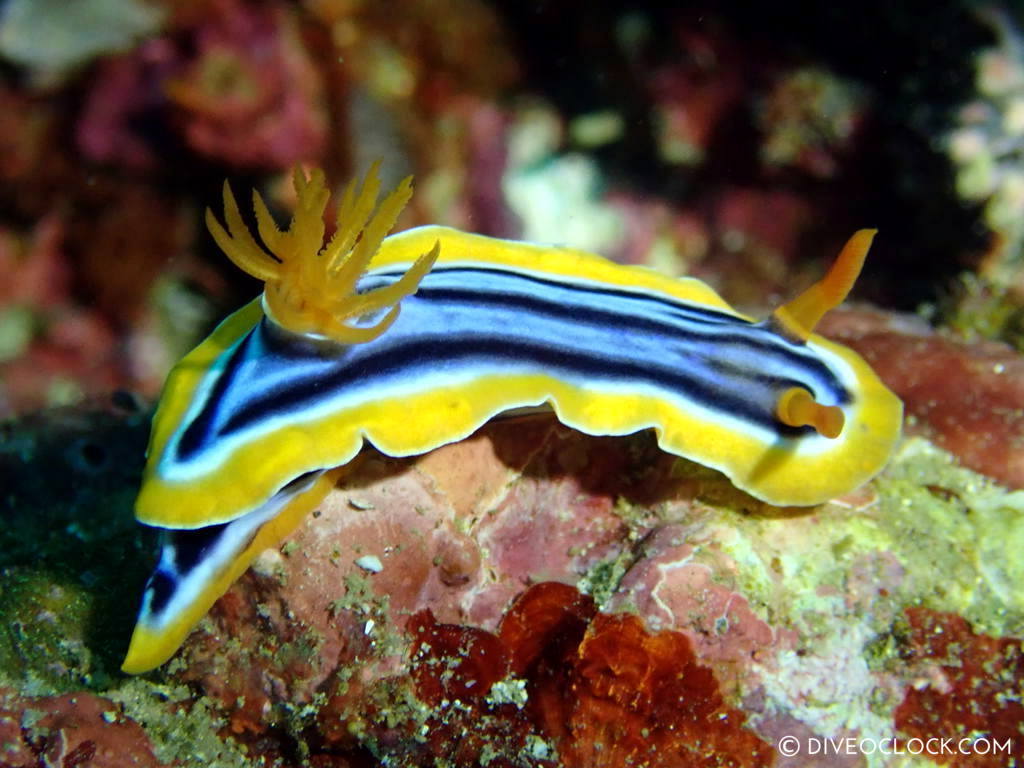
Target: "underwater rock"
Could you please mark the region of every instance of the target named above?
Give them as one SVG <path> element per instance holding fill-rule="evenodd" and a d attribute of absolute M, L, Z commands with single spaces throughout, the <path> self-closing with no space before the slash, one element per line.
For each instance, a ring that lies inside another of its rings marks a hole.
<path fill-rule="evenodd" d="M 440 449 L 417 462 L 389 459 L 370 452 L 363 455 L 334 491 L 280 551 L 269 550 L 219 603 L 185 646 L 186 680 L 202 680 L 208 692 L 228 704 L 244 694 L 247 701 L 307 701 L 335 668 L 368 651 L 401 652 L 401 639 L 392 636 L 411 614 L 429 607 L 441 622 L 467 623 L 494 631 L 509 603 L 530 581 L 544 579 L 576 580 L 588 567 L 600 561 L 624 528 L 609 499 L 595 498 L 581 489 L 626 460 L 623 451 L 597 451 L 546 418 L 525 424 L 495 424 L 466 441 Z M 248 689 L 261 675 L 253 669 L 263 670 L 262 691 Z M 364 568 L 367 558 L 376 558 L 380 567 Z M 580 477 L 570 473 L 589 467 Z"/>
<path fill-rule="evenodd" d="M 905 737 L 935 726 L 933 713 L 950 712 L 943 687 L 921 685 L 944 677 L 993 711 L 1021 682 L 1013 654 L 1024 631 L 1024 567 L 1019 564 L 1024 496 L 1003 491 L 918 438 L 906 442 L 879 479 L 827 505 L 803 510 L 773 508 L 738 491 L 719 473 L 662 453 L 649 433 L 620 438 L 588 438 L 542 416 L 493 422 L 473 437 L 415 459 L 388 459 L 367 449 L 318 509 L 282 547 L 266 551 L 191 634 L 179 655 L 153 677 L 133 680 L 161 711 L 184 706 L 203 716 L 203 737 L 286 764 L 297 744 L 316 765 L 475 764 L 542 766 L 595 764 L 595 743 L 611 744 L 600 754 L 643 763 L 648 743 L 679 756 L 678 764 L 765 765 L 779 740 Z M 81 612 L 63 609 L 39 558 L 23 558 L 17 572 L 5 573 L 5 588 L 24 582 L 32 591 L 6 589 L 21 645 L 12 645 L 0 675 L 74 693 L 84 686 L 123 704 L 156 744 L 167 742 L 108 676 L 110 648 L 68 644 L 88 614 L 112 620 L 111 598 L 130 611 L 128 594 L 98 600 L 79 585 Z M 975 659 L 994 649 L 1011 653 L 1003 667 L 984 666 L 962 684 L 926 630 L 907 629 L 906 607 L 923 604 L 939 613 Z M 684 757 L 678 737 L 697 727 L 705 741 Z M 39 653 L 19 652 L 52 624 Z M 123 474 L 120 458 L 107 453 L 103 472 Z M 197 735 L 174 735 L 179 753 Z M 831 765 L 859 765 L 857 756 L 846 756 Z M 815 765 L 805 756 L 779 765 Z M 126 638 L 131 617 L 123 615 L 120 633 Z M 176 689 L 173 705 L 159 691 Z M 666 703 L 686 691 L 686 704 Z M 89 447 L 83 462 L 100 455 Z"/>
<path fill-rule="evenodd" d="M 911 659 L 918 673 L 918 680 L 907 691 L 906 696 L 895 712 L 895 723 L 899 730 L 913 737 L 961 740 L 983 735 L 992 742 L 1010 744 L 1009 750 L 985 754 L 982 750 L 966 759 L 941 760 L 945 764 L 983 767 L 1009 765 L 1011 759 L 1019 765 L 1024 759 L 1024 742 L 1021 738 L 1021 729 L 1024 724 L 1024 653 L 1020 639 L 997 638 L 975 633 L 961 616 L 913 606 L 907 610 Z"/>
<path fill-rule="evenodd" d="M 302 737 L 326 755 L 381 755 L 414 766 L 442 758 L 469 765 L 482 754 L 531 755 L 529 765 L 546 765 L 556 754 L 579 765 L 592 764 L 594 742 L 613 740 L 628 755 L 639 756 L 637 734 L 669 716 L 650 714 L 675 683 L 643 702 L 626 698 L 599 670 L 613 665 L 616 675 L 635 674 L 606 658 L 613 648 L 630 647 L 659 680 L 667 657 L 705 693 L 692 704 L 715 712 L 715 722 L 742 735 L 703 743 L 709 756 L 742 744 L 753 765 L 767 763 L 767 738 L 795 732 L 819 736 L 884 727 L 884 716 L 854 719 L 840 702 L 853 689 L 856 709 L 883 684 L 863 659 L 864 645 L 895 616 L 895 599 L 903 583 L 901 559 L 868 535 L 844 546 L 852 554 L 836 566 L 836 542 L 879 514 L 877 492 L 853 492 L 841 504 L 786 516 L 736 490 L 721 474 L 659 452 L 651 435 L 591 439 L 539 417 L 493 423 L 471 438 L 415 460 L 391 460 L 366 451 L 321 506 L 280 550 L 271 550 L 217 603 L 168 668 L 173 679 L 192 683 L 217 703 L 229 721 L 228 733 L 253 745 L 273 736 L 297 708 L 310 713 L 316 728 Z M 678 751 L 679 724 L 651 741 Z M 458 752 L 456 735 L 468 730 L 487 734 Z M 830 695 L 833 699 L 817 707 L 806 702 Z"/>
<path fill-rule="evenodd" d="M 1011 488 L 1024 488 L 1024 454 L 1019 450 L 1024 438 L 1024 356 L 997 341 L 969 343 L 938 334 L 919 319 L 864 310 L 835 312 L 822 323 L 822 333 L 860 352 L 884 381 L 904 402 L 909 432 L 926 435 L 939 446 L 956 455 L 965 466 L 992 477 Z"/>
<path fill-rule="evenodd" d="M 47 697 L 32 697 L 22 696 L 9 689 L 0 688 L 0 764 L 8 768 L 35 768 L 42 766 L 113 768 L 155 768 L 166 764 L 157 760 L 146 732 L 137 722 L 125 716 L 115 702 L 86 692 Z"/>

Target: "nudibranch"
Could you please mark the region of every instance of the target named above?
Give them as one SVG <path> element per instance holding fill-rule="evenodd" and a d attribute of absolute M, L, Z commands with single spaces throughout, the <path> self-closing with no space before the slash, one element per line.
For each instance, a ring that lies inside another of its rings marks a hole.
<path fill-rule="evenodd" d="M 821 316 L 844 300 L 860 270 L 875 231 L 856 232 L 823 279 L 760 323 L 735 311 L 706 285 L 692 278 L 673 278 L 568 248 L 495 239 L 434 225 L 386 236 L 412 192 L 408 178 L 375 209 L 379 186 L 374 168 L 358 191 L 352 183 L 341 201 L 335 235 L 324 245 L 324 213 L 329 195 L 322 172 L 294 172 L 297 207 L 287 231 L 278 229 L 259 194 L 252 195 L 259 241 L 248 231 L 228 184 L 224 189 L 224 226 L 207 210 L 207 223 L 216 242 L 240 268 L 266 283 L 263 295 L 232 315 L 170 372 L 154 419 L 146 469 L 135 512 L 142 523 L 164 529 L 159 560 L 146 589 L 123 669 L 136 674 L 166 662 L 206 611 L 263 549 L 278 544 L 327 493 L 337 472 L 368 443 L 388 456 L 414 456 L 466 437 L 498 414 L 547 407 L 567 426 L 592 435 L 622 435 L 652 428 L 662 449 L 720 470 L 738 487 L 774 505 L 814 505 L 849 491 L 882 469 L 900 433 L 902 405 L 855 352 L 812 333 Z"/>

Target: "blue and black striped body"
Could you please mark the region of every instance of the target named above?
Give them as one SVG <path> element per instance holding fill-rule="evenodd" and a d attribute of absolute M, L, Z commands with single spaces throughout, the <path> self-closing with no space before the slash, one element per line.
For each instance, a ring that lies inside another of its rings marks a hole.
<path fill-rule="evenodd" d="M 203 462 L 274 420 L 297 422 L 318 418 L 319 413 L 355 407 L 382 396 L 409 396 L 422 391 L 471 386 L 483 377 L 511 378 L 539 374 L 555 376 L 590 394 L 625 392 L 662 400 L 680 409 L 700 407 L 724 419 L 739 420 L 757 430 L 789 439 L 815 435 L 811 427 L 786 427 L 773 414 L 781 391 L 803 385 L 823 404 L 846 405 L 852 396 L 838 375 L 813 350 L 774 331 L 769 321 L 760 323 L 651 292 L 608 287 L 492 266 L 441 264 L 423 279 L 416 294 L 403 300 L 401 314 L 387 333 L 368 343 L 351 346 L 300 338 L 271 324 L 266 318 L 227 354 L 203 400 L 167 456 L 180 466 Z M 398 268 L 369 273 L 360 284 L 368 289 L 397 280 L 404 271 Z M 508 403 L 509 409 L 541 405 L 543 398 Z M 636 423 L 638 428 L 658 425 Z"/>
<path fill-rule="evenodd" d="M 491 239 L 440 227 L 424 227 L 384 239 L 349 302 L 354 306 L 367 294 L 384 295 L 430 251 L 436 261 L 401 298 L 398 315 L 384 303 L 363 315 L 344 315 L 358 336 L 365 327 L 384 329 L 356 344 L 290 330 L 274 318 L 265 294 L 230 317 L 171 372 L 154 423 L 146 474 L 135 509 L 139 520 L 168 530 L 161 560 L 149 584 L 124 669 L 137 672 L 159 664 L 174 651 L 197 620 L 263 548 L 280 541 L 331 488 L 334 468 L 346 466 L 367 442 L 391 457 L 416 455 L 464 438 L 500 414 L 549 406 L 563 424 L 592 435 L 622 435 L 653 428 L 663 450 L 723 471 L 737 486 L 772 504 L 816 504 L 855 488 L 882 468 L 899 433 L 901 405 L 857 354 L 811 333 L 787 333 L 785 314 L 760 323 L 744 318 L 699 280 L 675 279 L 573 250 Z M 839 427 L 829 436 L 779 406 L 791 391 L 806 393 L 814 407 L 841 412 Z M 786 305 L 802 318 L 806 303 Z"/>

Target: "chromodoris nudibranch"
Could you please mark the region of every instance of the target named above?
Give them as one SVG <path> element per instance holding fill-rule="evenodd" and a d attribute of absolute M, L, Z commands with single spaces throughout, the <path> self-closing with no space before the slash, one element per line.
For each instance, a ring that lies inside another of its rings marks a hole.
<path fill-rule="evenodd" d="M 812 333 L 823 314 L 843 301 L 860 270 L 875 231 L 857 231 L 823 279 L 760 323 L 738 313 L 700 280 L 667 276 L 572 249 L 496 239 L 433 225 L 386 237 L 412 192 L 408 178 L 375 209 L 379 185 L 374 167 L 359 191 L 350 184 L 339 208 L 337 232 L 325 246 L 323 216 L 329 196 L 322 172 L 294 173 L 298 205 L 288 230 L 279 231 L 258 193 L 253 195 L 260 244 L 247 229 L 228 185 L 224 190 L 226 229 L 208 210 L 206 219 L 215 241 L 238 266 L 266 283 L 263 295 L 235 313 L 171 370 L 156 413 L 136 513 L 141 523 L 165 529 L 158 565 L 149 580 L 123 669 L 134 674 L 160 665 L 175 652 L 189 631 L 262 549 L 277 544 L 323 499 L 334 481 L 334 470 L 350 462 L 367 442 L 390 457 L 417 455 L 466 437 L 498 414 L 547 406 L 567 426 L 592 435 L 623 435 L 652 428 L 662 449 L 720 470 L 738 487 L 773 505 L 814 505 L 866 482 L 883 467 L 900 433 L 902 405 L 855 352 Z"/>

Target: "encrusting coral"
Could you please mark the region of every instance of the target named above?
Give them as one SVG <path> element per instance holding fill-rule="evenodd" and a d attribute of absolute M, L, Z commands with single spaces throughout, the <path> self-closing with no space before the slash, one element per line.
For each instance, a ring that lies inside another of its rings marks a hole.
<path fill-rule="evenodd" d="M 955 614 L 935 611 L 922 607 L 912 607 L 906 611 L 911 661 L 920 671 L 921 684 L 910 687 L 895 713 L 895 725 L 901 732 L 920 739 L 972 740 L 982 733 L 991 743 L 1009 746 L 1007 750 L 993 749 L 991 754 L 960 755 L 940 762 L 949 765 L 982 768 L 1024 763 L 1024 740 L 1021 736 L 1024 725 L 1024 654 L 1021 639 L 995 638 L 974 632 L 963 618 Z"/>
<path fill-rule="evenodd" d="M 415 730 L 422 722 L 423 742 L 404 757 L 408 765 L 431 765 L 437 759 L 457 765 L 476 765 L 488 758 L 507 766 L 521 764 L 575 768 L 635 766 L 764 766 L 773 763 L 773 748 L 744 726 L 744 714 L 724 702 L 713 672 L 696 661 L 690 641 L 680 632 L 648 633 L 637 616 L 599 614 L 593 600 L 564 583 L 544 582 L 527 589 L 507 610 L 495 635 L 477 628 L 437 622 L 428 609 L 411 616 L 406 629 L 412 638 L 411 697 L 426 709 L 407 711 L 411 722 L 391 724 L 401 730 Z M 345 695 L 337 695 L 319 712 L 318 721 L 331 734 L 345 735 L 357 721 L 357 730 L 378 732 L 384 712 L 353 711 Z"/>

